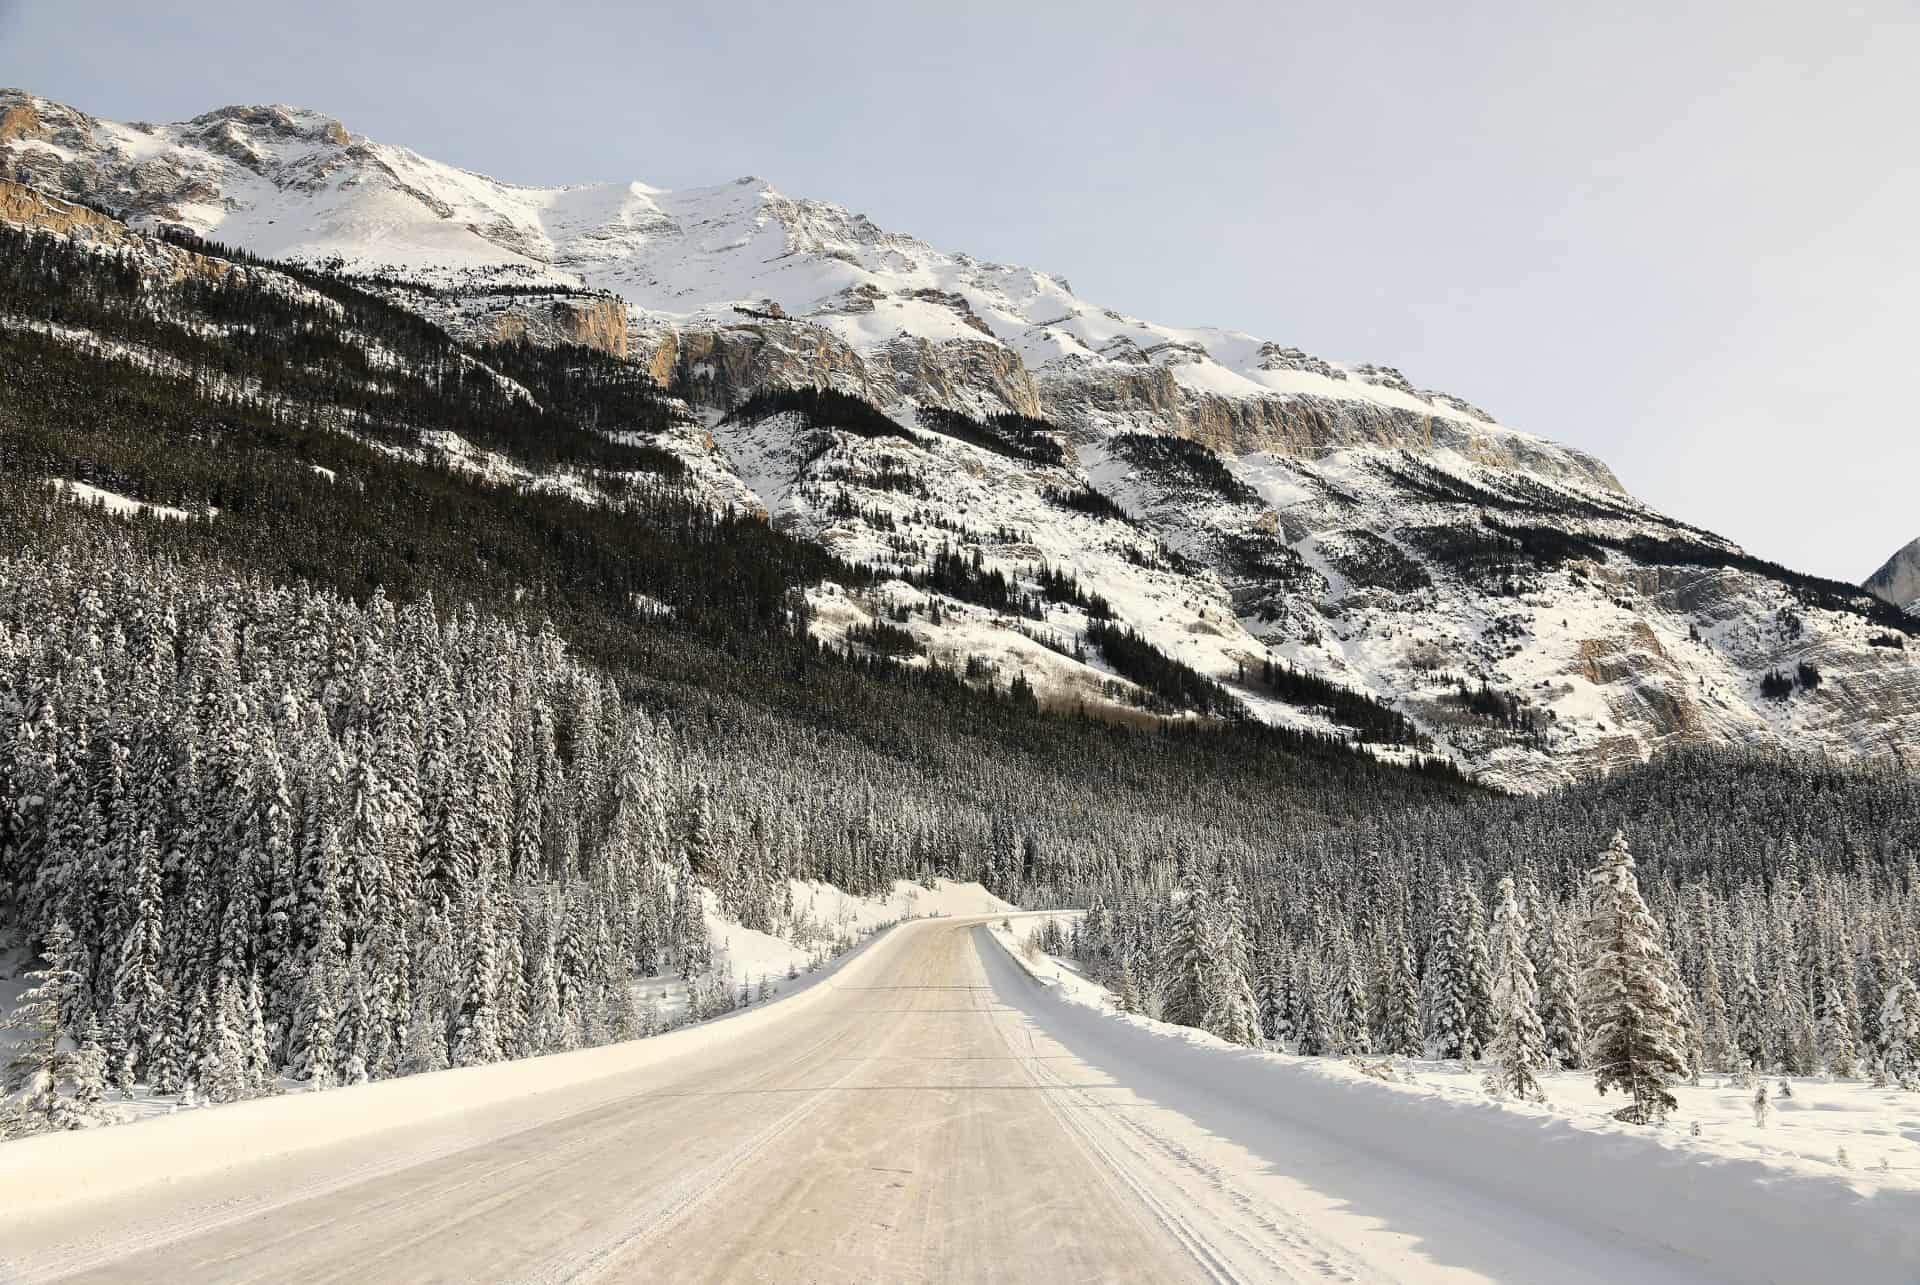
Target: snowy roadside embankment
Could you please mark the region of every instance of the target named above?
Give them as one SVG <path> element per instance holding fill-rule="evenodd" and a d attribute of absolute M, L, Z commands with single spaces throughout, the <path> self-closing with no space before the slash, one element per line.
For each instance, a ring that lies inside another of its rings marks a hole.
<path fill-rule="evenodd" d="M 1287 1135 L 1311 1134 L 1378 1160 L 1380 1174 L 1401 1170 L 1486 1200 L 1489 1206 L 1552 1222 L 1602 1242 L 1642 1244 L 1669 1252 L 1706 1276 L 1728 1280 L 1794 1282 L 1837 1280 L 1908 1285 L 1920 1278 L 1920 1189 L 1846 1176 L 1832 1169 L 1738 1154 L 1688 1138 L 1684 1128 L 1587 1127 L 1542 1109 L 1446 1094 L 1425 1086 L 1381 1082 L 1346 1063 L 1240 1049 L 1199 1031 L 1117 1012 L 1107 991 L 1047 956 L 1030 957 L 1004 927 L 983 928 L 1020 970 L 1003 984 L 1020 987 L 1019 1006 L 1074 1055 L 1130 1084 L 1138 1093 L 1285 1165 Z M 1365 1213 L 1364 1186 L 1378 1177 L 1360 1173 L 1349 1200 Z M 1490 1239 L 1502 1234 L 1497 1222 L 1485 1230 Z M 1272 1136 L 1249 1137 L 1264 1125 Z"/>
<path fill-rule="evenodd" d="M 426 1073 L 317 1092 L 293 1092 L 82 1131 L 42 1134 L 0 1144 L 0 1211 L 19 1219 L 135 1192 L 148 1186 L 179 1184 L 387 1133 L 523 1103 L 527 1110 L 479 1121 L 461 1142 L 482 1142 L 485 1130 L 532 1127 L 551 1115 L 581 1108 L 581 1099 L 568 1091 L 671 1063 L 677 1058 L 753 1034 L 813 1007 L 836 987 L 875 968 L 874 945 L 894 934 L 884 929 L 816 971 L 784 984 L 780 999 L 649 1038 L 526 1059 Z M 1005 905 L 975 886 L 943 883 L 942 890 L 909 899 L 914 913 L 940 915 L 975 906 L 988 910 Z M 888 905 L 897 910 L 904 894 L 898 889 Z"/>

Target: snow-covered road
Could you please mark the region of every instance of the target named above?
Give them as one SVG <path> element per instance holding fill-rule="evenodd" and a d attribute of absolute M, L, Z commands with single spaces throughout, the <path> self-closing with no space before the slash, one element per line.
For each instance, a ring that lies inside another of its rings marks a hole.
<path fill-rule="evenodd" d="M 250 1163 L 194 1156 L 176 1181 L 111 1183 L 19 1213 L 0 1204 L 0 1279 L 256 1281 L 1003 1280 L 1687 1281 L 1729 1279 L 1726 1264 L 1604 1231 L 1605 1225 L 1527 1212 L 1436 1167 L 1399 1165 L 1210 1086 L 1206 1057 L 1142 1056 L 1120 1023 L 1070 1013 L 971 921 L 932 920 L 899 927 L 814 990 L 728 1022 L 657 1039 L 643 1063 L 597 1078 L 566 1080 L 427 1119 L 357 1126 L 359 1136 Z M 270 1132 L 276 1111 L 325 1111 L 357 1099 L 376 1116 L 390 1085 L 256 1105 L 256 1127 Z M 142 1129 L 199 1127 L 180 1117 L 98 1133 L 128 1156 Z M 23 1176 L 4 1169 L 32 1157 L 16 1143 L 0 1150 L 0 1194 Z M 485 1081 L 453 1072 L 447 1092 Z M 86 1135 L 44 1142 L 105 1147 Z M 239 1119 L 243 1106 L 197 1114 Z"/>

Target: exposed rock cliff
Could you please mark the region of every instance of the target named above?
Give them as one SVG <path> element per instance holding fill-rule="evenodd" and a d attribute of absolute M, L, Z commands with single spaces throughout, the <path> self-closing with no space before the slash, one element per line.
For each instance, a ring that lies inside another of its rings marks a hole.
<path fill-rule="evenodd" d="M 1886 602 L 1920 616 L 1920 539 L 1916 539 L 1897 553 L 1865 582 L 1865 587 Z"/>

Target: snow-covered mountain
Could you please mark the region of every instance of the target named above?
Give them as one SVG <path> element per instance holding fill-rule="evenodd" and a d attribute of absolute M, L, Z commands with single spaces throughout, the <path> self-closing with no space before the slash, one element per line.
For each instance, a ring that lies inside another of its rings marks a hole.
<path fill-rule="evenodd" d="M 1883 600 L 1912 614 L 1920 615 L 1920 539 L 1916 539 L 1897 552 L 1877 571 L 1865 581 L 1865 587 Z"/>
<path fill-rule="evenodd" d="M 1392 708 L 1463 765 L 1509 788 L 1540 788 L 1685 743 L 1722 740 L 1875 755 L 1920 749 L 1920 651 L 1873 645 L 1889 628 L 1886 610 L 1859 589 L 1799 577 L 1638 503 L 1594 456 L 1503 424 L 1461 397 L 1417 387 L 1391 367 L 1330 361 L 1239 331 L 1161 326 L 1083 302 L 1059 276 L 941 251 L 831 203 L 789 198 L 756 178 L 676 192 L 634 183 L 529 188 L 445 166 L 300 108 L 229 107 L 174 125 L 117 124 L 21 92 L 0 90 L 0 177 L 109 211 L 145 228 L 176 226 L 259 254 L 338 266 L 466 337 L 582 341 L 638 362 L 686 403 L 691 431 L 677 445 L 712 500 L 761 507 L 773 521 L 856 559 L 897 568 L 901 577 L 857 596 L 830 584 L 815 591 L 815 629 L 838 641 L 890 622 L 921 652 L 1006 681 L 1023 672 L 1045 700 L 1107 702 L 1136 696 L 1094 648 L 1078 647 L 1095 597 L 1157 649 L 1225 683 L 1260 718 L 1337 732 L 1354 719 L 1265 675 L 1268 663 L 1347 686 Z M 1037 618 L 957 600 L 925 582 L 944 548 L 1037 592 L 1043 568 L 1072 575 L 1083 601 L 1054 598 Z M 879 437 L 821 426 L 796 413 L 731 415 L 756 390 L 810 384 L 857 395 L 905 427 Z"/>

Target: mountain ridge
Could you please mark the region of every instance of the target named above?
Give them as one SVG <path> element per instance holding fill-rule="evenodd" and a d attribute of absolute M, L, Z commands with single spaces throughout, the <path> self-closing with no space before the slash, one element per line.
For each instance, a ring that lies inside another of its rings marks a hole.
<path fill-rule="evenodd" d="M 936 251 L 832 204 L 788 199 L 755 179 L 675 194 L 637 184 L 518 189 L 350 134 L 321 112 L 225 108 L 174 126 L 122 126 L 14 93 L 0 144 L 0 176 L 126 214 L 138 225 L 290 257 L 351 278 L 467 342 L 585 343 L 630 360 L 676 401 L 684 424 L 644 439 L 673 456 L 706 503 L 763 513 L 778 528 L 878 573 L 876 583 L 810 589 L 810 629 L 824 641 L 1031 689 L 1045 702 L 1155 706 L 1153 654 L 1217 683 L 1263 722 L 1368 741 L 1390 758 L 1410 752 L 1396 719 L 1480 779 L 1507 789 L 1541 790 L 1684 745 L 1732 742 L 1895 757 L 1920 747 L 1920 679 L 1910 654 L 1872 641 L 1900 623 L 1861 589 L 1797 575 L 1638 502 L 1590 455 L 1502 425 L 1457 397 L 1416 388 L 1390 367 L 1329 362 L 1234 331 L 1156 327 L 1082 304 L 1057 277 Z M 759 394 L 812 385 L 857 398 L 844 406 L 756 401 Z M 421 445 L 465 466 L 475 453 L 441 433 Z M 503 222 L 463 220 L 453 200 L 493 205 Z M 574 270 L 520 252 L 550 253 L 558 229 Z"/>
<path fill-rule="evenodd" d="M 17 126 L 0 134 L 7 149 L 0 173 L 59 194 L 92 199 L 141 226 L 176 226 L 271 257 L 330 263 L 354 273 L 398 275 L 446 288 L 541 284 L 608 291 L 628 303 L 636 342 L 656 369 L 675 363 L 683 335 L 721 332 L 749 308 L 769 322 L 820 329 L 867 365 L 865 388 L 881 405 L 905 396 L 962 409 L 1040 414 L 1085 402 L 1091 381 L 1115 417 L 1184 419 L 1194 437 L 1241 449 L 1312 449 L 1361 441 L 1423 448 L 1438 440 L 1527 469 L 1622 488 L 1594 456 L 1503 425 L 1459 396 L 1418 388 L 1392 367 L 1331 361 L 1230 328 L 1159 326 L 1081 301 L 1059 275 L 942 251 L 830 202 L 790 197 L 753 178 L 675 191 L 637 182 L 548 187 L 520 184 L 430 161 L 409 149 L 376 142 L 316 110 L 281 106 L 220 108 L 177 124 L 125 126 L 11 89 L 0 94 Z M 956 395 L 941 384 L 952 369 L 985 360 L 1008 367 L 1004 380 Z M 919 354 L 892 351 L 902 333 L 931 345 Z M 1034 374 L 1029 388 L 1012 366 Z"/>

